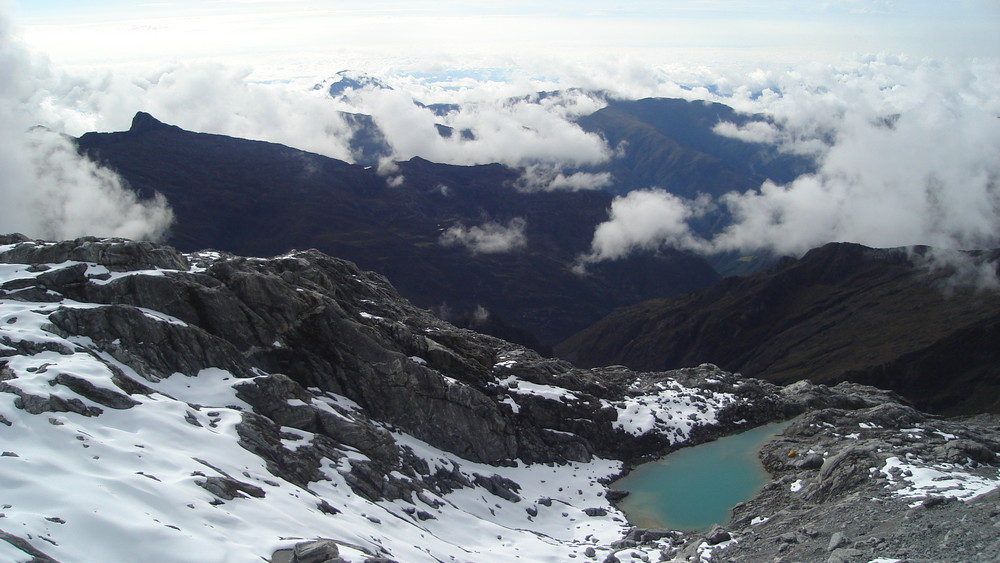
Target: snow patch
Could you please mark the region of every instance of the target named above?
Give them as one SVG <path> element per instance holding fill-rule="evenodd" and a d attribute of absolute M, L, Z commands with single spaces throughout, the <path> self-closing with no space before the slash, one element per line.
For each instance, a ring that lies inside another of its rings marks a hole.
<path fill-rule="evenodd" d="M 905 461 L 895 456 L 887 459 L 884 465 L 879 471 L 889 481 L 888 488 L 892 488 L 894 493 L 902 498 L 921 499 L 931 496 L 940 496 L 967 501 L 988 493 L 1000 487 L 1000 470 L 991 467 L 987 470 L 995 475 L 989 476 L 973 474 L 956 464 L 926 464 L 916 458 Z M 917 506 L 918 501 L 910 506 Z"/>

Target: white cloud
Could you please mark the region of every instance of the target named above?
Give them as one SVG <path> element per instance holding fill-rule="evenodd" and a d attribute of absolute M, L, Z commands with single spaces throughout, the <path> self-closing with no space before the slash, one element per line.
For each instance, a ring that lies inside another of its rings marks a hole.
<path fill-rule="evenodd" d="M 521 249 L 527 246 L 527 237 L 525 233 L 526 221 L 522 218 L 513 218 L 505 225 L 491 221 L 478 226 L 466 227 L 460 224 L 452 227 L 445 231 L 440 238 L 440 244 L 447 246 L 459 245 L 464 246 L 473 253 L 506 253 Z"/>
<path fill-rule="evenodd" d="M 614 199 L 610 208 L 608 221 L 601 223 L 596 229 L 589 254 L 580 257 L 578 261 L 580 271 L 587 264 L 601 261 L 619 259 L 637 250 L 654 250 L 662 246 L 705 249 L 708 244 L 692 233 L 687 223 L 689 219 L 700 215 L 708 210 L 709 203 L 705 197 L 695 201 L 686 200 L 660 189 L 634 191 Z"/>
<path fill-rule="evenodd" d="M 42 84 L 36 96 L 40 109 L 39 119 L 48 127 L 74 135 L 96 130 L 102 131 L 126 129 L 136 111 L 146 111 L 162 121 L 190 130 L 280 143 L 347 161 L 351 160 L 349 144 L 353 131 L 338 113 L 332 110 L 329 98 L 302 85 L 274 84 L 259 84 L 248 81 L 251 71 L 249 67 L 229 67 L 216 63 L 202 62 L 186 64 L 167 64 L 135 74 L 102 70 L 80 77 L 55 76 Z"/>
<path fill-rule="evenodd" d="M 606 172 L 599 173 L 577 172 L 567 174 L 556 166 L 545 166 L 536 164 L 525 167 L 515 185 L 521 190 L 530 192 L 541 191 L 554 191 L 561 190 L 566 191 L 597 190 L 609 186 L 612 182 L 611 174 Z"/>
<path fill-rule="evenodd" d="M 741 126 L 728 122 L 720 122 L 712 129 L 716 134 L 737 139 L 748 142 L 755 143 L 759 143 L 776 144 L 781 138 L 780 130 L 773 125 L 769 123 L 761 121 L 753 121 Z"/>
<path fill-rule="evenodd" d="M 78 135 L 89 130 L 124 130 L 138 109 L 186 129 L 273 141 L 349 161 L 352 130 L 334 110 L 369 113 L 382 129 L 397 161 L 419 156 L 433 161 L 461 165 L 499 162 L 525 170 L 521 186 L 528 189 L 596 189 L 610 181 L 605 173 L 582 172 L 616 157 L 602 139 L 579 128 L 573 120 L 603 106 L 607 97 L 667 96 L 723 102 L 741 111 L 767 114 L 775 124 L 717 125 L 717 132 L 756 142 L 776 142 L 786 151 L 817 157 L 818 171 L 785 185 L 766 184 L 750 192 L 730 194 L 713 203 L 727 208 L 736 221 L 730 229 L 705 242 L 683 230 L 688 220 L 700 213 L 700 205 L 655 195 L 650 210 L 662 210 L 664 226 L 657 226 L 648 213 L 620 201 L 588 255 L 593 261 L 670 243 L 700 250 L 770 249 L 793 254 L 829 240 L 849 240 L 875 246 L 896 246 L 920 243 L 952 247 L 999 246 L 997 188 L 1000 67 L 995 58 L 938 61 L 893 55 L 864 56 L 829 64 L 712 66 L 650 61 L 652 51 L 609 52 L 578 65 L 555 51 L 536 51 L 532 58 L 474 58 L 471 53 L 431 59 L 421 56 L 367 59 L 364 67 L 395 89 L 358 92 L 348 100 L 334 100 L 310 87 L 318 78 L 262 84 L 260 67 L 201 62 L 155 63 L 137 72 L 121 66 L 69 76 L 33 61 L 21 50 L 15 57 L 5 38 L 3 77 L 16 77 L 0 86 L 5 102 L 5 132 L 40 123 L 55 131 Z M 7 149 L 4 185 L 11 185 L 29 159 Z M 299 76 L 318 67 L 288 64 L 278 75 Z M 412 102 L 454 104 L 443 116 Z M 645 222 L 627 228 L 618 217 L 641 216 Z M 443 139 L 436 124 L 452 127 L 456 134 Z M 331 74 L 345 63 L 323 59 Z M 532 96 L 540 90 L 562 90 L 558 95 Z M 580 87 L 605 93 L 599 96 L 568 87 Z M 402 183 L 399 175 L 389 174 L 387 182 Z"/>
<path fill-rule="evenodd" d="M 995 256 L 991 262 L 988 254 L 963 252 L 954 250 L 917 247 L 909 249 L 911 260 L 919 267 L 923 268 L 936 281 L 938 286 L 948 294 L 962 288 L 972 288 L 982 291 L 1000 291 L 1000 264 Z"/>
<path fill-rule="evenodd" d="M 780 252 L 797 253 L 831 240 L 846 240 L 881 247 L 923 244 L 955 248 L 971 248 L 1000 246 L 1000 140 L 1000 104 L 990 92 L 1000 81 L 997 66 L 953 68 L 927 62 L 875 66 L 896 76 L 889 86 L 872 93 L 880 80 L 864 81 L 865 76 L 840 75 L 854 84 L 818 93 L 787 91 L 775 107 L 785 110 L 782 124 L 801 139 L 816 135 L 830 136 L 820 152 L 818 173 L 801 177 L 783 187 L 768 183 L 758 190 L 725 196 L 722 201 L 734 214 L 736 223 L 712 242 L 720 249 L 772 248 Z M 822 105 L 839 106 L 835 112 L 818 112 L 816 98 L 826 98 Z M 807 114 L 798 104 L 810 108 Z"/>
<path fill-rule="evenodd" d="M 994 94 L 1000 83 L 1000 67 L 995 60 L 939 63 L 887 56 L 868 57 L 842 68 L 811 66 L 779 73 L 761 71 L 748 76 L 751 85 L 733 88 L 713 98 L 743 111 L 769 113 L 782 129 L 759 125 L 740 128 L 722 123 L 715 131 L 750 140 L 775 140 L 785 151 L 815 155 L 818 171 L 781 186 L 768 181 L 757 189 L 724 195 L 718 202 L 732 214 L 733 224 L 708 242 L 689 235 L 686 224 L 703 206 L 659 195 L 642 195 L 645 209 L 632 200 L 615 200 L 608 222 L 598 227 L 588 260 L 613 259 L 627 252 L 670 244 L 699 251 L 754 250 L 765 249 L 796 255 L 829 241 L 850 241 L 881 248 L 922 244 L 948 248 L 991 248 L 1000 246 L 1000 100 Z"/>
<path fill-rule="evenodd" d="M 163 198 L 140 201 L 114 173 L 80 156 L 69 139 L 43 128 L 32 128 L 39 116 L 37 93 L 40 84 L 36 76 L 46 77 L 50 72 L 44 63 L 33 60 L 12 38 L 6 22 L 0 17 L 0 135 L 3 141 L 0 145 L 0 198 L 0 232 L 19 232 L 37 238 L 60 239 L 85 235 L 118 236 L 140 239 L 159 239 L 174 219 L 170 210 Z"/>
<path fill-rule="evenodd" d="M 498 87 L 487 82 L 473 97 L 411 82 L 408 89 L 383 89 L 354 92 L 342 110 L 371 114 L 392 148 L 394 160 L 407 160 L 416 157 L 447 164 L 468 165 L 499 162 L 514 167 L 530 166 L 539 163 L 576 167 L 606 162 L 612 153 L 599 136 L 583 131 L 572 119 L 582 112 L 594 111 L 604 103 L 585 93 L 572 93 L 540 101 L 508 97 L 509 86 Z M 431 109 L 414 104 L 415 93 L 421 103 L 454 103 L 456 108 L 444 115 L 436 115 Z M 436 125 L 451 127 L 454 131 L 450 137 L 442 137 Z M 522 90 L 538 85 L 520 84 Z M 493 94 L 493 98 L 484 98 L 484 94 Z M 471 132 L 470 138 L 462 132 Z"/>

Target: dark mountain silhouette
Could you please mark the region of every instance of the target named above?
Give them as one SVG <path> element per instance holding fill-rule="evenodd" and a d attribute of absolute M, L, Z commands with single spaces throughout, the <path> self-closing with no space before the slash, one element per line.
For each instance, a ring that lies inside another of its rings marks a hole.
<path fill-rule="evenodd" d="M 558 354 L 582 366 L 621 364 L 640 370 L 666 369 L 711 361 L 724 369 L 784 384 L 804 379 L 826 383 L 852 380 L 896 391 L 926 411 L 949 414 L 1000 410 L 1000 292 L 957 284 L 961 277 L 950 266 L 936 269 L 925 267 L 930 248 L 876 250 L 855 244 L 833 243 L 813 250 L 800 259 L 784 259 L 769 270 L 746 277 L 732 277 L 711 288 L 675 298 L 650 301 L 619 310 L 555 347 Z M 960 255 L 996 271 L 1000 250 Z"/>
<path fill-rule="evenodd" d="M 801 175 L 815 170 L 815 163 L 807 157 L 780 153 L 774 145 L 748 142 L 714 133 L 714 127 L 723 121 L 742 126 L 752 122 L 774 123 L 765 115 L 741 113 L 724 104 L 666 98 L 650 98 L 639 100 L 613 100 L 605 92 L 590 92 L 593 96 L 607 101 L 607 106 L 576 121 L 585 130 L 600 135 L 615 150 L 615 157 L 606 164 L 565 171 L 569 173 L 580 171 L 611 174 L 611 183 L 604 189 L 620 196 L 633 190 L 658 187 L 691 200 L 702 194 L 718 197 L 732 191 L 744 192 L 759 187 L 765 180 L 786 183 Z M 388 140 L 370 116 L 343 113 L 344 118 L 356 131 L 350 142 L 357 163 L 373 165 L 393 152 Z M 725 275 L 753 273 L 771 265 L 778 258 L 764 252 L 750 257 L 732 252 L 709 257 L 713 267 Z M 704 237 L 716 234 L 732 221 L 725 208 L 717 208 L 691 221 L 692 228 Z M 353 88 L 388 88 L 374 80 L 353 79 L 340 75 L 330 88 L 330 95 L 336 97 L 343 92 L 345 84 Z M 565 92 L 552 91 L 511 98 L 508 103 L 538 103 Z M 439 118 L 462 108 L 455 104 L 425 104 L 415 101 L 415 105 L 432 110 Z M 436 128 L 442 137 L 450 138 L 457 133 L 441 123 Z M 465 141 L 475 139 L 475 132 L 466 129 L 458 132 Z M 316 88 L 326 88 L 325 83 Z"/>
<path fill-rule="evenodd" d="M 86 134 L 77 140 L 80 151 L 117 171 L 141 195 L 164 194 L 178 218 L 167 241 L 185 252 L 208 247 L 251 256 L 270 256 L 310 247 L 354 261 L 391 278 L 402 294 L 422 307 L 451 311 L 459 320 L 481 306 L 490 312 L 491 325 L 508 337 L 528 331 L 543 349 L 596 321 L 616 307 L 651 298 L 674 295 L 713 284 L 720 279 L 704 259 L 671 250 L 604 264 L 582 278 L 569 270 L 576 256 L 588 249 L 595 226 L 606 218 L 612 195 L 604 192 L 523 193 L 511 187 L 519 173 L 500 165 L 454 166 L 433 163 L 417 158 L 397 164 L 406 184 L 393 188 L 370 167 L 354 165 L 276 144 L 186 131 L 139 112 L 128 132 Z M 514 218 L 524 219 L 527 247 L 509 253 L 475 254 L 463 246 L 442 246 L 439 239 L 446 229 L 460 224 L 470 228 L 491 221 L 505 225 Z M 520 340 L 533 343 L 526 334 Z"/>
<path fill-rule="evenodd" d="M 809 158 L 779 153 L 771 144 L 753 143 L 716 134 L 713 129 L 720 122 L 730 122 L 741 126 L 751 122 L 770 122 L 766 116 L 740 113 L 724 104 L 663 98 L 648 98 L 639 100 L 612 101 L 604 108 L 577 121 L 586 130 L 600 133 L 612 147 L 621 147 L 624 153 L 612 162 L 610 170 L 616 179 L 611 190 L 622 194 L 634 189 L 656 186 L 683 197 L 694 198 L 700 193 L 717 196 L 735 190 L 742 191 L 758 187 L 766 178 L 784 184 L 815 167 Z"/>

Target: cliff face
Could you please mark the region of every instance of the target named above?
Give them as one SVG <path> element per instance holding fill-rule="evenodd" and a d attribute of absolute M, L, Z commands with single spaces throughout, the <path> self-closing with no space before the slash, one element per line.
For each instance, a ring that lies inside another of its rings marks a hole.
<path fill-rule="evenodd" d="M 680 297 L 646 302 L 619 310 L 556 347 L 557 354 L 583 366 L 619 363 L 635 369 L 657 370 L 711 360 L 725 369 L 783 384 L 805 379 L 825 383 L 852 381 L 894 390 L 924 410 L 949 414 L 999 411 L 998 395 L 1000 356 L 1000 291 L 980 288 L 975 282 L 995 278 L 1000 252 L 961 253 L 926 249 L 873 249 L 854 244 L 833 243 L 813 250 L 799 260 L 785 259 L 770 270 L 749 276 L 729 278 L 717 286 Z"/>

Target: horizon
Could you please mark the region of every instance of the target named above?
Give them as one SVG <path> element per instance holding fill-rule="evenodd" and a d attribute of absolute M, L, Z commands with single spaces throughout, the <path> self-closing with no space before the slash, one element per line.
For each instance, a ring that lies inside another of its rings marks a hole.
<path fill-rule="evenodd" d="M 115 0 L 80 3 L 63 0 L 17 1 L 13 6 L 26 45 L 63 67 L 124 66 L 162 61 L 221 61 L 227 64 L 254 66 L 262 80 L 284 80 L 348 68 L 373 73 L 390 69 L 406 72 L 440 69 L 523 68 L 530 73 L 552 61 L 582 62 L 631 59 L 654 65 L 681 56 L 684 64 L 767 66 L 818 62 L 832 64 L 850 54 L 888 54 L 919 58 L 997 57 L 1000 47 L 993 24 L 1000 19 L 1000 5 L 986 0 L 912 1 L 903 5 L 877 0 L 848 0 L 813 2 L 718 0 L 693 0 L 666 2 L 632 1 L 609 6 L 595 1 L 534 3 L 515 1 L 481 4 L 441 1 L 405 2 L 389 0 L 379 2 L 296 0 L 213 1 L 172 0 L 137 4 Z"/>

